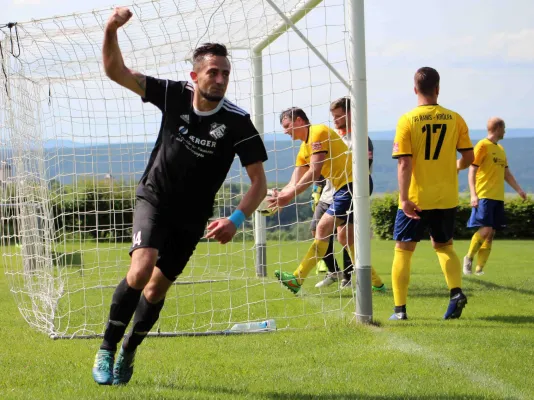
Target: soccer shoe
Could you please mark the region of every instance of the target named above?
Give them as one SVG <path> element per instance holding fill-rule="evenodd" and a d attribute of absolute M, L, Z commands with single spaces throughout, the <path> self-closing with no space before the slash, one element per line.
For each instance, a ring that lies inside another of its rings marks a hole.
<path fill-rule="evenodd" d="M 467 303 L 467 299 L 465 295 L 460 292 L 453 296 L 450 300 L 449 305 L 445 314 L 443 318 L 446 319 L 455 319 L 460 318 L 462 313 L 463 309 Z"/>
<path fill-rule="evenodd" d="M 343 278 L 341 281 L 340 286 L 340 290 L 348 289 L 352 287 L 351 279 Z"/>
<path fill-rule="evenodd" d="M 337 273 L 333 272 L 335 273 L 328 273 L 326 277 L 322 281 L 318 282 L 315 286 L 315 288 L 318 288 L 327 287 L 338 281 L 338 278 Z"/>
<path fill-rule="evenodd" d="M 483 270 L 483 269 L 478 266 L 477 265 L 475 275 L 480 276 L 484 275 L 485 274 Z"/>
<path fill-rule="evenodd" d="M 383 285 L 376 287 L 378 286 L 372 286 L 372 291 L 377 292 L 386 292 L 386 288 L 385 284 L 381 284 Z"/>
<path fill-rule="evenodd" d="M 94 381 L 100 385 L 111 385 L 113 382 L 113 369 L 114 359 L 115 353 L 111 351 L 107 350 L 99 349 L 96 355 L 95 360 L 92 371 Z"/>
<path fill-rule="evenodd" d="M 464 257 L 463 267 L 463 271 L 464 275 L 471 275 L 472 273 L 472 262 L 473 260 L 467 256 Z"/>
<path fill-rule="evenodd" d="M 322 273 L 326 273 L 328 272 L 328 268 L 324 260 L 320 260 L 317 264 L 316 269 L 316 274 Z"/>
<path fill-rule="evenodd" d="M 389 320 L 407 320 L 407 313 L 403 312 L 394 313 L 389 317 Z"/>
<path fill-rule="evenodd" d="M 300 290 L 301 286 L 298 282 L 297 278 L 292 274 L 287 272 L 279 271 L 281 270 L 276 270 L 275 273 L 276 278 L 287 288 L 296 295 Z"/>
<path fill-rule="evenodd" d="M 113 370 L 113 385 L 122 385 L 127 384 L 130 380 L 133 374 L 134 360 L 136 351 L 130 352 L 126 351 L 121 347 L 115 364 Z"/>

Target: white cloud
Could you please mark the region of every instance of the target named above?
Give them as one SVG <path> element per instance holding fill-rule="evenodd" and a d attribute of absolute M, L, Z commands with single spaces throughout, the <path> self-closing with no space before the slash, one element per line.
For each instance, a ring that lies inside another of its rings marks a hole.
<path fill-rule="evenodd" d="M 514 32 L 502 32 L 493 35 L 488 41 L 487 47 L 490 55 L 504 55 L 511 61 L 534 61 L 534 29 L 524 29 Z"/>

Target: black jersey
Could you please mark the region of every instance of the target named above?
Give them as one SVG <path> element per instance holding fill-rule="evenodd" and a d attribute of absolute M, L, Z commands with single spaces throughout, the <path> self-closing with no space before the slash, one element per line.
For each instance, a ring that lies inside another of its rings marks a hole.
<path fill-rule="evenodd" d="M 369 168 L 371 168 L 373 163 L 374 152 L 374 148 L 372 140 L 368 136 L 368 152 Z"/>
<path fill-rule="evenodd" d="M 223 98 L 215 109 L 208 112 L 197 111 L 193 106 L 193 86 L 189 83 L 146 77 L 146 97 L 142 100 L 156 105 L 163 113 L 161 126 L 157 140 L 137 190 L 137 196 L 145 199 L 154 205 L 174 208 L 179 206 L 184 213 L 184 206 L 192 206 L 192 213 L 211 214 L 215 196 L 225 179 L 236 154 L 238 155 L 243 166 L 268 159 L 263 141 L 245 111 Z"/>

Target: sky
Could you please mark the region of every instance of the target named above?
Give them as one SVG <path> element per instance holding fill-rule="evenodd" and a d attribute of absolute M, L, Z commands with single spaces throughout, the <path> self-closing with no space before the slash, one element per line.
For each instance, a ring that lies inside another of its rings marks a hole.
<path fill-rule="evenodd" d="M 507 123 L 507 128 L 534 128 L 534 4 L 533 0 L 451 0 L 446 2 L 426 0 L 367 0 L 365 6 L 368 113 L 368 126 L 370 131 L 394 130 L 398 117 L 417 104 L 413 91 L 413 74 L 420 66 L 432 66 L 441 73 L 440 104 L 459 112 L 464 117 L 471 129 L 484 129 L 487 119 L 494 115 L 502 117 Z M 87 0 L 80 2 L 53 0 L 0 0 L 3 19 L 0 23 L 38 19 L 109 7 L 114 4 L 103 0 Z M 300 102 L 306 106 L 309 96 L 306 91 L 300 94 L 298 89 L 292 87 L 290 96 L 285 93 L 266 99 L 266 107 L 272 108 L 272 116 L 266 124 L 266 129 L 276 130 L 277 109 Z M 325 120 L 325 104 L 336 96 L 345 94 L 343 85 L 337 84 L 311 95 L 323 98 L 320 111 L 312 109 L 312 117 L 321 121 Z M 269 74 L 280 65 L 289 65 L 297 72 L 297 64 L 293 58 L 277 60 L 276 50 L 279 45 L 275 43 L 268 52 L 270 60 L 265 62 Z M 309 16 L 303 27 L 320 25 L 326 14 L 318 13 Z M 335 49 L 335 45 L 319 44 L 319 50 Z M 313 83 L 320 91 L 323 83 Z M 282 73 L 280 81 L 287 85 Z M 329 82 L 334 78 L 327 72 Z M 291 38 L 301 44 L 300 38 Z M 340 72 L 345 67 L 340 63 Z"/>

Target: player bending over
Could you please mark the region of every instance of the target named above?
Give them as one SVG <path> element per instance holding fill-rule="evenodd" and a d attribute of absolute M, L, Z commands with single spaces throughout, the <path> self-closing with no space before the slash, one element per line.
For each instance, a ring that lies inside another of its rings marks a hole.
<path fill-rule="evenodd" d="M 103 51 L 104 68 L 109 78 L 141 96 L 143 101 L 152 103 L 162 111 L 162 122 L 159 134 L 145 171 L 138 185 L 133 227 L 133 244 L 130 251 L 131 265 L 125 279 L 120 282 L 113 295 L 104 338 L 96 357 L 93 369 L 93 380 L 102 385 L 125 384 L 131 379 L 136 350 L 158 319 L 168 289 L 183 270 L 204 232 L 205 225 L 212 213 L 215 195 L 223 183 L 236 153 L 251 180 L 251 186 L 230 218 L 217 219 L 209 225 L 207 237 L 225 243 L 230 241 L 246 217 L 254 211 L 266 195 L 266 179 L 262 163 L 267 159 L 264 145 L 248 114 L 225 98 L 231 68 L 225 45 L 208 43 L 198 47 L 193 54 L 193 70 L 190 75 L 195 85 L 182 81 L 178 82 L 146 76 L 125 67 L 118 44 L 117 30 L 131 18 L 132 14 L 127 8 L 116 8 L 106 24 Z M 133 315 L 133 325 L 122 345 L 115 362 L 115 352 Z"/>
<path fill-rule="evenodd" d="M 337 226 L 337 238 L 341 245 L 349 247 L 354 258 L 353 234 L 352 192 L 352 157 L 342 139 L 333 131 L 325 125 L 311 125 L 307 116 L 302 109 L 294 107 L 281 112 L 280 121 L 285 133 L 291 136 L 293 140 L 301 140 L 302 144 L 296 159 L 296 167 L 288 184 L 270 200 L 270 206 L 274 208 L 287 206 L 293 198 L 304 191 L 314 182 L 319 180 L 321 176 L 330 180 L 335 190 L 332 203 L 317 223 L 315 239 L 298 268 L 292 273 L 275 270 L 275 276 L 290 290 L 294 293 L 298 293 L 305 279 L 318 262 L 326 255 L 330 238 Z M 372 285 L 377 288 L 382 287 L 383 283 L 377 273 L 372 268 Z"/>
<path fill-rule="evenodd" d="M 458 171 L 469 167 L 474 158 L 473 150 L 466 123 L 460 115 L 437 104 L 440 78 L 438 72 L 434 68 L 423 67 L 416 72 L 414 80 L 418 106 L 401 117 L 398 122 L 393 148 L 393 158 L 398 158 L 399 205 L 394 228 L 394 239 L 396 243 L 392 269 L 392 283 L 395 308 L 390 320 L 402 320 L 407 319 L 406 307 L 412 254 L 428 227 L 433 245 L 450 291 L 450 302 L 443 319 L 459 318 L 468 300 L 461 290 L 462 267 L 459 259 L 453 248 L 453 235 L 455 216 L 458 203 Z M 456 151 L 461 152 L 461 158 L 456 160 Z"/>
<path fill-rule="evenodd" d="M 342 97 L 332 102 L 330 108 L 331 115 L 338 134 L 350 150 L 352 145 L 351 140 L 351 102 L 350 97 Z M 345 266 L 343 273 L 343 278 L 341 284 L 341 288 L 347 287 L 351 287 L 351 278 L 354 267 L 352 263 L 347 264 L 344 254 Z M 369 172 L 369 194 L 371 195 L 373 191 L 373 180 L 371 174 L 374 150 L 373 144 L 369 136 L 368 139 L 368 150 Z M 373 286 L 373 290 L 378 291 L 385 291 L 386 289 L 385 285 L 378 287 Z"/>
<path fill-rule="evenodd" d="M 475 159 L 469 170 L 468 180 L 471 196 L 472 213 L 466 227 L 479 229 L 473 236 L 469 250 L 464 259 L 463 271 L 465 275 L 471 275 L 473 258 L 478 254 L 475 274 L 480 275 L 484 274 L 483 270 L 491 252 L 492 242 L 496 231 L 505 228 L 506 224 L 504 209 L 504 184 L 505 180 L 524 200 L 528 197 L 516 181 L 509 169 L 504 148 L 498 142 L 504 138 L 505 130 L 505 123 L 501 118 L 489 118 L 487 125 L 488 134 L 486 138 L 479 141 L 475 147 Z"/>

